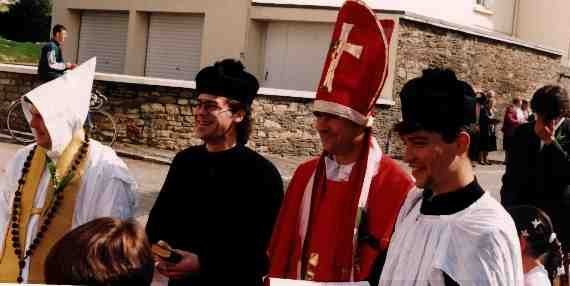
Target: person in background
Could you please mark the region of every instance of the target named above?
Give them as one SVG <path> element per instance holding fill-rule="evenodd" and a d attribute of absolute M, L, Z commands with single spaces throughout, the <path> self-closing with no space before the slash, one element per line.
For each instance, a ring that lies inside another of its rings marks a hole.
<path fill-rule="evenodd" d="M 471 142 L 469 150 L 469 157 L 472 162 L 479 161 L 480 159 L 480 141 L 481 131 L 479 126 L 479 122 L 481 110 L 484 106 L 486 99 L 485 93 L 477 90 L 476 94 L 475 111 L 476 121 L 468 126 L 468 131 L 471 138 Z M 474 166 L 474 163 L 471 164 Z"/>
<path fill-rule="evenodd" d="M 489 99 L 495 99 L 496 101 L 496 97 L 497 95 L 495 91 L 490 89 L 491 90 L 487 90 L 484 94 L 485 94 L 485 98 L 486 100 Z"/>
<path fill-rule="evenodd" d="M 520 97 L 514 97 L 511 104 L 505 110 L 502 128 L 501 130 L 503 133 L 503 148 L 505 152 L 505 164 L 509 163 L 511 151 L 514 143 L 513 140 L 514 133 L 516 128 L 520 125 L 524 123 L 522 116 L 522 112 L 521 108 L 522 102 Z"/>
<path fill-rule="evenodd" d="M 41 80 L 45 82 L 52 80 L 64 74 L 65 71 L 76 67 L 76 65 L 72 63 L 65 63 L 63 55 L 62 46 L 64 43 L 67 36 L 67 29 L 62 25 L 58 24 L 53 27 L 51 40 L 42 47 L 38 67 L 38 73 Z"/>
<path fill-rule="evenodd" d="M 522 125 L 516 129 L 513 139 L 517 144 L 513 145 L 511 160 L 507 164 L 502 180 L 503 184 L 501 190 L 501 202 L 504 206 L 527 205 L 533 205 L 544 211 L 552 220 L 556 232 L 566 254 L 570 251 L 570 222 L 569 218 L 570 202 L 570 122 L 567 118 L 570 114 L 570 100 L 567 90 L 561 86 L 555 85 L 547 85 L 540 88 L 534 93 L 530 103 L 533 111 L 536 116 L 536 120 Z"/>
<path fill-rule="evenodd" d="M 496 132 L 496 126 L 500 121 L 496 119 L 495 99 L 489 97 L 485 102 L 483 106 L 480 111 L 479 122 L 479 128 L 480 132 L 479 143 L 480 152 L 479 157 L 479 163 L 483 165 L 488 165 L 492 164 L 488 161 L 488 156 L 489 152 L 497 151 Z"/>
<path fill-rule="evenodd" d="M 521 108 L 522 113 L 524 122 L 529 122 L 534 120 L 534 116 L 532 114 L 531 109 L 530 111 L 529 101 L 525 99 L 522 99 Z"/>

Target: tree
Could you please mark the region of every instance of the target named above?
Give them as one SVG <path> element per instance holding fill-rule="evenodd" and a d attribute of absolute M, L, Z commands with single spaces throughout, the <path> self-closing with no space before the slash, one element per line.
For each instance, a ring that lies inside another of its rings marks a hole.
<path fill-rule="evenodd" d="M 18 0 L 9 4 L 9 10 L 0 16 L 0 34 L 6 38 L 16 41 L 39 42 L 49 40 L 50 36 L 52 0 Z"/>

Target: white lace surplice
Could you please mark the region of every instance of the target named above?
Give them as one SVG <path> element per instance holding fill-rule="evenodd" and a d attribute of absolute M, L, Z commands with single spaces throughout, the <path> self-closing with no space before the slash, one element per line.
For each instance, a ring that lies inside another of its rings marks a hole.
<path fill-rule="evenodd" d="M 394 235 L 390 244 L 387 258 L 380 280 L 380 286 L 444 285 L 442 271 L 461 285 L 496 285 L 523 286 L 523 274 L 520 247 L 515 226 L 511 218 L 500 204 L 486 193 L 469 207 L 453 215 L 422 215 L 420 211 L 422 196 L 421 191 L 415 190 L 410 192 L 398 218 Z"/>

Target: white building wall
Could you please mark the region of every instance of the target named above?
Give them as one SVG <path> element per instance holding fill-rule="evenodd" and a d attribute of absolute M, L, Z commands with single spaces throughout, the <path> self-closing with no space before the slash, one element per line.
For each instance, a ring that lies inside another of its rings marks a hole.
<path fill-rule="evenodd" d="M 489 10 L 480 9 L 476 4 L 476 0 L 364 0 L 372 9 L 397 10 L 401 10 L 414 13 L 425 16 L 442 20 L 456 24 L 465 26 L 493 31 L 509 35 L 512 35 L 515 0 L 487 0 L 489 4 Z M 320 6 L 326 6 L 339 7 L 345 0 L 253 0 L 254 3 L 282 4 L 297 5 Z"/>
<path fill-rule="evenodd" d="M 568 56 L 570 49 L 570 0 L 545 0 L 541 1 L 531 0 L 520 0 L 519 7 L 519 12 L 515 35 L 523 40 L 563 51 L 565 54 L 562 60 L 564 65 L 570 65 L 570 60 Z"/>

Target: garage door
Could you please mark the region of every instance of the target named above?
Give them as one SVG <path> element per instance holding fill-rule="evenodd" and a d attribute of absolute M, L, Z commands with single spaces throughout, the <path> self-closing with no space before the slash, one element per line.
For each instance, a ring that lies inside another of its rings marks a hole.
<path fill-rule="evenodd" d="M 79 41 L 79 61 L 83 62 L 94 56 L 97 56 L 97 71 L 101 72 L 116 73 L 123 73 L 126 51 L 128 27 L 128 13 L 118 12 L 98 12 L 84 11 L 81 16 L 81 23 Z"/>
<path fill-rule="evenodd" d="M 201 47 L 204 18 L 200 15 L 192 15 L 157 13 L 153 13 L 150 18 L 149 33 L 146 66 L 146 76 L 188 80 L 193 80 L 200 68 Z"/>
<path fill-rule="evenodd" d="M 275 88 L 302 90 L 315 90 L 321 75 L 321 72 L 329 46 L 333 27 L 333 23 L 309 23 L 287 22 L 272 22 L 268 25 L 266 41 L 265 60 L 264 86 Z"/>

